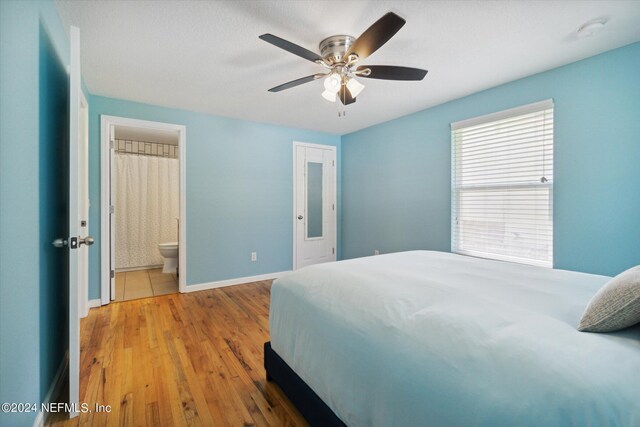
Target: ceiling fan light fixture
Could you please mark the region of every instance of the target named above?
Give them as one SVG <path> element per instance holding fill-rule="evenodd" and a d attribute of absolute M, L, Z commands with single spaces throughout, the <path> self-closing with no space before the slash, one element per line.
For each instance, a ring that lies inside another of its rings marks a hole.
<path fill-rule="evenodd" d="M 330 90 L 326 90 L 322 92 L 322 97 L 331 102 L 336 102 L 337 94 L 336 92 L 328 91 Z"/>
<path fill-rule="evenodd" d="M 403 26 L 406 22 L 403 18 L 392 12 L 388 12 L 365 30 L 358 38 L 349 35 L 341 34 L 330 36 L 321 41 L 319 47 L 321 55 L 289 41 L 268 33 L 258 37 L 276 47 L 326 68 L 324 72 L 296 79 L 269 89 L 269 92 L 278 92 L 320 79 L 324 79 L 324 90 L 320 95 L 331 102 L 340 101 L 345 107 L 355 102 L 357 97 L 365 87 L 360 81 L 356 81 L 354 77 L 384 80 L 409 81 L 420 81 L 426 76 L 427 70 L 408 67 L 385 65 L 381 66 L 377 65 L 358 66 L 360 61 L 364 60 L 390 40 Z M 343 110 L 339 116 L 345 116 Z"/>
<path fill-rule="evenodd" d="M 326 90 L 335 94 L 340 91 L 341 83 L 341 78 L 338 74 L 334 73 L 332 73 L 325 79 L 324 84 L 324 86 Z"/>
<path fill-rule="evenodd" d="M 347 83 L 346 85 L 350 92 L 353 98 L 356 98 L 362 91 L 365 87 L 365 85 L 364 85 L 359 82 L 354 78 L 350 78 Z"/>

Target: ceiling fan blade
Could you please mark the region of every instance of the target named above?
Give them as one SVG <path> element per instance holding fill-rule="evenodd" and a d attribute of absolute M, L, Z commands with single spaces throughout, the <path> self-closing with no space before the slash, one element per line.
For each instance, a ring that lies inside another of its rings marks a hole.
<path fill-rule="evenodd" d="M 277 92 L 295 87 L 311 81 L 319 79 L 325 76 L 327 74 L 316 74 L 304 77 L 288 82 L 272 88 L 267 91 L 271 92 Z"/>
<path fill-rule="evenodd" d="M 369 68 L 372 72 L 368 75 L 360 74 L 359 77 L 368 78 L 390 80 L 413 81 L 418 81 L 424 78 L 428 71 L 422 69 L 397 66 L 375 65 L 368 66 L 361 66 L 356 69 L 356 71 L 361 71 Z"/>
<path fill-rule="evenodd" d="M 323 59 L 319 55 L 311 51 L 293 43 L 281 38 L 271 34 L 267 33 L 259 36 L 259 38 L 273 45 L 310 61 L 315 62 Z"/>
<path fill-rule="evenodd" d="M 390 11 L 368 28 L 351 46 L 345 55 L 345 58 L 354 53 L 358 55 L 359 59 L 361 60 L 367 57 L 377 50 L 396 34 L 406 22 L 404 19 Z"/>
<path fill-rule="evenodd" d="M 351 93 L 347 87 L 345 86 L 347 85 L 342 85 L 338 93 L 338 96 L 340 100 L 345 106 L 356 102 L 356 98 L 352 97 Z"/>

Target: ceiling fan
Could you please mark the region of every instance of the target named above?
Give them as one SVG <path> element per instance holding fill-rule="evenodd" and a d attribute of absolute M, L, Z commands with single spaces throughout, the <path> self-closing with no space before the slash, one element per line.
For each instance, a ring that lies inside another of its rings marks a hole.
<path fill-rule="evenodd" d="M 364 89 L 364 85 L 354 78 L 357 77 L 390 80 L 415 81 L 423 80 L 428 70 L 398 66 L 376 65 L 358 66 L 358 62 L 363 60 L 381 47 L 400 30 L 406 21 L 394 13 L 389 12 L 373 24 L 357 39 L 348 35 L 336 35 L 323 39 L 319 45 L 320 55 L 286 40 L 268 33 L 258 37 L 263 40 L 296 55 L 325 67 L 329 71 L 300 78 L 269 89 L 270 92 L 277 92 L 295 87 L 305 83 L 324 78 L 324 91 L 321 96 L 334 103 L 338 98 L 345 106 L 355 102 L 358 95 Z"/>

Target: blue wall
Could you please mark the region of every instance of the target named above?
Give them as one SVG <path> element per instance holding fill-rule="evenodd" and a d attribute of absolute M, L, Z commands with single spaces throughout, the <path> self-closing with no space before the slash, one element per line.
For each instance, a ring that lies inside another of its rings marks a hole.
<path fill-rule="evenodd" d="M 338 189 L 340 189 L 340 137 L 323 133 L 252 122 L 95 96 L 90 96 L 90 232 L 96 238 L 100 236 L 100 114 L 186 125 L 187 245 L 187 271 L 186 280 L 188 285 L 290 270 L 292 266 L 293 189 L 292 168 L 293 141 L 298 141 L 338 146 Z M 98 242 L 90 250 L 90 299 L 97 299 L 100 294 L 100 246 Z M 253 250 L 258 252 L 258 262 L 250 262 L 250 254 Z M 340 224 L 340 190 L 338 190 L 338 224 Z M 341 236 L 338 228 L 338 242 Z"/>
<path fill-rule="evenodd" d="M 64 296 L 52 295 L 48 288 L 58 280 L 50 274 L 42 274 L 41 269 L 51 265 L 51 252 L 41 238 L 47 232 L 40 229 L 39 219 L 43 208 L 49 204 L 42 193 L 41 149 L 58 142 L 60 127 L 55 121 L 66 120 L 66 89 L 58 86 L 64 84 L 65 68 L 68 63 L 68 43 L 57 13 L 52 2 L 6 1 L 0 1 L 0 85 L 2 92 L 0 99 L 0 382 L 0 402 L 39 402 L 46 394 L 63 355 L 66 342 L 53 342 L 59 333 L 65 334 L 66 312 L 58 305 Z M 17 414 L 0 413 L 0 425 L 32 425 L 35 413 Z"/>
<path fill-rule="evenodd" d="M 450 123 L 550 98 L 555 101 L 554 216 L 554 268 L 613 275 L 640 262 L 640 42 L 484 91 L 350 134 L 342 137 L 343 202 L 342 207 L 342 257 L 347 258 L 371 255 L 375 249 L 387 252 L 415 249 L 450 250 Z"/>

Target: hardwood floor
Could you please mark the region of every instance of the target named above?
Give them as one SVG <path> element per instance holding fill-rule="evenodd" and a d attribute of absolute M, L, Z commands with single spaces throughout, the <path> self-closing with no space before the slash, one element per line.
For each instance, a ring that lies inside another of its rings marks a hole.
<path fill-rule="evenodd" d="M 273 426 L 306 426 L 306 422 L 277 386 L 266 381 L 263 365 L 263 343 L 269 339 L 268 325 L 270 281 L 266 281 L 185 294 L 178 294 L 121 302 L 94 309 L 81 323 L 81 365 L 80 402 L 87 402 L 92 410 L 95 404 L 111 405 L 111 413 L 84 413 L 71 420 L 62 415 L 49 417 L 48 424 L 57 426 L 96 425 L 136 425 Z"/>

